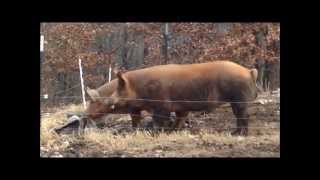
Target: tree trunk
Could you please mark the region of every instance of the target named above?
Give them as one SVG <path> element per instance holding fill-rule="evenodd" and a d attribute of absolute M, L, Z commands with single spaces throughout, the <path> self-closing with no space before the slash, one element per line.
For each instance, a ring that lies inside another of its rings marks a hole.
<path fill-rule="evenodd" d="M 280 88 L 280 62 L 277 58 L 277 60 L 275 60 L 268 62 L 268 69 L 269 73 L 267 77 L 270 85 L 270 90 L 274 90 L 278 88 L 279 86 Z"/>
<path fill-rule="evenodd" d="M 169 52 L 168 53 L 169 49 L 169 27 L 168 23 L 165 23 L 163 26 L 163 48 L 162 48 L 163 50 L 164 64 L 167 64 L 169 60 L 168 56 Z"/>
<path fill-rule="evenodd" d="M 259 58 L 259 59 L 256 60 L 255 67 L 258 71 L 258 74 L 257 81 L 259 85 L 263 86 L 263 79 L 265 68 L 265 62 L 264 60 Z"/>
<path fill-rule="evenodd" d="M 269 74 L 267 73 L 270 73 L 266 71 L 266 59 L 260 59 L 263 57 L 261 57 L 256 61 L 257 66 L 256 66 L 258 70 L 258 83 L 262 85 L 265 91 L 267 87 L 267 86 L 269 82 L 268 80 Z M 266 52 L 266 46 L 265 31 L 262 27 L 259 31 L 254 32 L 255 37 L 256 41 L 256 44 L 262 48 L 263 52 Z"/>
<path fill-rule="evenodd" d="M 143 65 L 144 59 L 144 34 L 141 32 L 133 32 L 128 35 L 128 38 L 126 43 L 127 45 L 127 49 L 125 63 L 125 68 L 129 70 L 136 69 Z"/>
<path fill-rule="evenodd" d="M 117 32 L 116 38 L 114 43 L 121 47 L 116 51 L 116 58 L 115 67 L 118 68 L 124 67 L 126 62 L 127 54 L 127 48 L 126 44 L 128 36 L 127 26 L 129 25 L 125 24 L 121 24 L 120 30 L 118 34 Z"/>

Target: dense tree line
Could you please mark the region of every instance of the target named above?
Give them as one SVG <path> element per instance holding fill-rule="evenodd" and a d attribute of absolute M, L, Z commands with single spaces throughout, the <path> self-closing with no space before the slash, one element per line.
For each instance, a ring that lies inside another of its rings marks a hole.
<path fill-rule="evenodd" d="M 54 105 L 60 102 L 80 102 L 81 98 L 78 61 L 81 57 L 83 68 L 85 85 L 94 88 L 100 86 L 108 80 L 108 71 L 110 65 L 113 68 L 123 68 L 129 70 L 162 64 L 175 63 L 179 64 L 204 62 L 222 59 L 230 59 L 239 63 L 247 67 L 255 67 L 259 69 L 259 83 L 266 82 L 265 87 L 269 82 L 271 90 L 279 86 L 280 36 L 280 25 L 277 23 L 41 23 L 41 34 L 45 37 L 44 52 L 44 60 L 41 64 L 41 94 L 49 94 L 49 102 Z"/>

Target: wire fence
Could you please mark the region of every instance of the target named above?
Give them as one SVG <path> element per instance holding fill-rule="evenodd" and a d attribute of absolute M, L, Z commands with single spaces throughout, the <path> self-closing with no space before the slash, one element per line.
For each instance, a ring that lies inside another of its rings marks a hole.
<path fill-rule="evenodd" d="M 190 101 L 188 100 L 163 100 L 147 99 L 139 98 L 135 99 L 131 98 L 118 98 L 119 100 L 138 101 L 156 102 L 171 103 L 216 103 L 220 105 L 220 107 L 231 107 L 229 106 L 223 106 L 223 104 L 227 104 L 228 103 L 233 104 L 231 103 L 237 104 L 241 103 L 252 104 L 261 104 L 270 103 L 277 104 L 280 108 L 280 98 L 268 97 L 270 98 L 257 99 L 253 101 L 223 101 L 205 100 Z M 78 98 L 82 98 L 79 96 L 70 96 L 62 98 L 73 98 L 77 97 Z M 109 99 L 109 97 L 101 97 L 101 99 Z M 49 112 L 41 112 L 44 113 L 53 113 L 55 112 L 51 112 L 47 111 Z M 94 113 L 97 114 L 109 114 L 107 113 Z M 112 113 L 111 111 L 110 113 Z"/>
<path fill-rule="evenodd" d="M 150 128 L 146 127 L 147 128 L 143 128 L 135 127 L 137 128 L 131 127 L 133 131 L 134 130 L 182 130 L 180 129 L 187 130 L 233 130 L 238 128 L 236 127 L 213 127 L 201 126 L 198 126 L 194 127 L 186 127 L 180 128 L 162 127 L 154 127 Z M 250 129 L 278 129 L 281 127 L 270 127 L 252 126 L 247 127 Z M 130 128 L 127 126 L 118 126 L 118 128 Z"/>
<path fill-rule="evenodd" d="M 61 93 L 65 93 L 71 90 L 72 89 L 73 89 L 80 86 L 82 84 L 80 83 L 72 87 L 62 91 L 60 91 L 51 95 L 51 96 L 55 96 L 61 94 Z M 77 96 L 66 96 L 62 97 L 54 97 L 57 98 L 72 97 L 79 97 Z M 43 98 L 43 96 L 40 96 L 40 98 Z M 45 97 L 44 99 L 46 99 Z"/>
<path fill-rule="evenodd" d="M 237 119 L 250 119 L 248 118 L 227 118 L 214 116 L 202 117 L 189 117 L 187 118 L 186 116 L 184 117 L 178 117 L 166 116 L 158 114 L 153 114 L 149 116 L 141 116 L 141 118 L 154 117 L 169 119 L 171 118 L 175 118 L 179 119 L 180 118 L 184 118 L 190 119 L 193 118 L 198 120 L 213 119 L 220 119 L 222 118 L 230 120 Z M 111 113 L 94 113 L 97 115 L 109 115 L 113 113 Z M 43 114 L 47 113 L 49 115 L 41 115 L 44 116 L 48 116 L 52 113 L 48 112 L 43 112 L 45 113 L 41 113 Z M 120 113 L 122 114 L 117 113 L 115 114 L 122 115 L 127 115 L 129 114 Z M 133 115 L 136 116 L 138 115 Z"/>
<path fill-rule="evenodd" d="M 136 98 L 116 98 L 120 100 L 136 101 L 140 101 L 157 102 L 168 102 L 181 103 L 185 102 L 194 103 L 208 103 L 212 102 L 221 103 L 254 103 L 259 102 L 258 100 L 250 101 L 227 101 L 209 100 L 174 100 L 158 99 L 154 99 Z M 80 96 L 66 96 L 64 97 L 57 97 L 61 99 L 74 98 L 83 98 Z M 97 99 L 111 99 L 113 98 L 107 97 L 94 97 Z M 270 98 L 266 100 L 274 99 L 275 98 Z M 275 102 L 280 102 L 280 99 L 277 101 Z"/>
<path fill-rule="evenodd" d="M 197 128 L 195 129 L 210 129 L 221 130 L 230 129 L 234 129 L 237 127 L 211 127 L 200 125 L 206 123 L 200 121 L 205 120 L 209 120 L 207 119 L 214 120 L 222 120 L 220 119 L 228 120 L 247 119 L 251 119 L 249 118 L 234 118 L 219 116 L 196 117 L 192 116 L 192 117 L 188 116 L 184 117 L 183 117 L 189 125 L 190 123 L 192 127 L 184 127 L 185 130 Z M 164 118 L 167 120 L 164 122 L 169 122 L 172 117 L 174 121 L 175 120 L 179 118 L 178 116 L 178 118 L 174 116 L 168 116 L 157 114 L 151 114 L 153 115 L 146 116 L 142 116 L 140 117 L 145 119 L 145 118 L 149 117 L 153 119 L 154 118 Z M 247 128 L 254 129 L 279 129 L 281 124 L 277 124 L 277 126 L 250 126 Z M 105 126 L 109 128 L 113 127 L 122 128 L 128 128 L 128 126 L 121 125 L 119 126 L 117 125 L 122 124 L 119 121 L 120 118 L 117 119 L 118 123 L 116 124 L 106 124 Z M 182 128 L 164 127 L 153 127 L 150 129 L 157 130 L 157 129 L 170 130 L 180 129 Z M 139 127 L 137 128 L 132 128 L 134 129 L 145 130 L 143 129 L 147 130 L 149 129 L 148 127 L 144 127 L 144 128 Z M 280 122 L 280 116 L 277 116 L 276 121 L 272 121 L 278 123 Z M 131 120 L 126 118 L 121 121 L 129 121 Z M 100 114 L 106 115 L 110 113 L 97 113 Z M 95 123 L 93 124 L 100 123 L 98 122 L 92 121 L 90 121 Z M 129 115 L 127 114 L 118 114 L 121 115 Z M 135 116 L 137 116 L 136 113 Z M 170 122 L 173 123 L 173 121 Z M 204 116 L 206 115 L 201 115 Z"/>
<path fill-rule="evenodd" d="M 268 95 L 261 95 L 256 99 L 252 101 L 229 101 L 207 100 L 180 100 L 158 99 L 135 98 L 118 98 L 119 100 L 136 101 L 154 102 L 171 103 L 219 103 L 223 104 L 228 103 L 236 103 L 259 104 L 270 103 L 280 104 L 280 95 L 276 96 L 270 94 Z M 204 123 L 200 121 L 209 119 L 214 120 L 224 119 L 227 120 L 245 119 L 249 118 L 232 118 L 228 117 L 228 118 L 221 116 L 193 117 L 195 116 L 189 117 L 185 117 L 167 116 L 159 114 L 152 114 L 148 116 L 141 116 L 141 118 L 145 118 L 149 117 L 154 118 L 163 118 L 168 120 L 172 118 L 176 119 L 180 118 L 184 118 L 190 122 L 197 122 L 196 128 L 205 129 L 217 129 L 221 130 L 226 129 L 233 129 L 236 127 L 215 127 L 199 126 L 199 124 Z M 81 96 L 65 96 L 63 97 L 55 97 L 55 99 L 81 99 Z M 281 127 L 267 127 L 248 127 L 251 129 L 277 129 Z M 80 83 L 66 90 L 55 93 L 54 95 L 59 95 L 57 94 L 62 93 L 80 86 Z M 56 112 L 41 112 L 41 117 L 51 116 L 49 115 Z M 157 129 L 167 130 L 168 129 L 173 130 L 176 128 L 169 127 L 171 128 L 160 127 L 162 128 L 153 127 L 152 129 L 158 130 Z M 96 115 L 100 115 L 104 116 L 112 113 L 101 113 L 95 113 Z M 112 99 L 109 97 L 97 97 L 97 99 L 105 99 L 103 100 Z M 194 128 L 187 127 L 182 128 L 185 129 L 191 129 Z M 147 128 L 135 128 L 138 129 L 149 129 Z M 137 116 L 137 114 L 131 114 L 129 115 Z M 125 125 L 120 127 L 126 127 Z M 120 113 L 115 113 L 120 115 Z M 196 119 L 198 121 L 193 121 Z M 276 112 L 277 110 L 273 111 Z M 39 96 L 42 97 L 44 96 Z"/>

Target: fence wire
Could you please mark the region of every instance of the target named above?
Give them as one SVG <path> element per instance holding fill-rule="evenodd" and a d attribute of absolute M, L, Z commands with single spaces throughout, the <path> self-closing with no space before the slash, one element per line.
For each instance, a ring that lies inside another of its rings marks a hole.
<path fill-rule="evenodd" d="M 146 118 L 151 117 L 149 118 L 156 117 L 169 119 L 171 118 L 175 118 L 179 119 L 184 118 L 189 119 L 193 118 L 198 120 L 213 119 L 226 119 L 230 120 L 237 119 L 251 119 L 249 118 L 228 118 L 212 116 L 208 117 L 180 117 L 180 118 L 178 117 L 166 116 L 155 114 L 153 114 L 153 115 L 141 117 L 142 119 Z M 100 114 L 105 115 L 109 115 L 116 114 L 114 113 L 94 113 L 98 115 Z M 43 112 L 43 114 L 50 114 L 48 115 L 42 115 L 42 116 L 46 117 L 44 116 L 48 116 L 52 113 Z M 127 114 L 120 114 L 116 113 L 118 115 L 129 115 Z M 140 116 L 138 115 L 133 115 L 136 116 Z"/>
<path fill-rule="evenodd" d="M 272 95 L 268 96 L 263 95 L 259 97 L 264 99 L 257 99 L 253 101 L 228 101 L 206 100 L 163 100 L 157 99 L 135 98 L 117 98 L 121 100 L 136 101 L 157 102 L 172 103 L 224 103 L 222 104 L 229 103 L 245 103 L 249 104 L 251 103 L 260 104 L 264 104 L 260 102 L 269 103 L 280 104 L 280 99 L 279 95 L 277 96 Z M 218 130 L 229 129 L 234 129 L 237 127 L 215 127 L 199 126 L 199 121 L 208 119 L 217 120 L 221 119 L 228 120 L 247 119 L 251 118 L 229 118 L 217 116 L 197 117 L 188 117 L 166 116 L 159 114 L 153 114 L 145 116 L 134 114 L 128 114 L 130 113 L 123 114 L 115 113 L 109 112 L 111 113 L 94 113 L 100 115 L 108 115 L 113 114 L 126 115 L 139 116 L 143 119 L 150 117 L 151 118 L 164 118 L 169 120 L 170 118 L 177 119 L 182 118 L 188 121 L 193 121 L 196 123 L 189 123 L 196 125 L 193 127 L 185 127 L 182 129 L 195 129 L 193 128 L 200 129 L 214 129 Z M 63 97 L 55 97 L 55 99 L 81 99 L 81 96 L 65 96 Z M 249 127 L 247 128 L 254 129 L 280 129 L 280 124 L 279 127 L 258 127 L 260 126 Z M 153 131 L 158 129 L 163 130 L 175 130 L 175 128 L 156 127 L 152 127 Z M 52 113 L 57 113 L 55 112 L 42 112 L 40 116 L 47 117 Z M 72 87 L 66 90 L 69 90 L 80 86 L 80 84 Z M 148 130 L 148 127 L 144 128 L 136 128 L 134 129 Z M 110 97 L 97 97 L 103 99 L 110 99 Z M 126 126 L 117 126 L 117 123 L 115 126 L 122 128 L 128 127 Z M 111 127 L 112 125 L 106 123 L 106 127 Z M 55 95 L 61 93 L 67 91 L 60 91 L 62 92 L 55 93 Z M 278 109 L 274 111 L 277 113 Z M 131 119 L 125 119 L 128 121 Z M 278 116 L 280 114 L 275 114 Z M 98 120 L 98 122 L 102 120 Z"/>
<path fill-rule="evenodd" d="M 209 127 L 201 126 L 198 126 L 194 127 L 187 127 L 179 128 L 161 127 L 157 127 L 147 128 L 149 127 L 143 128 L 137 128 L 129 127 L 135 130 L 213 130 L 230 130 L 237 129 L 237 127 Z M 252 126 L 254 127 L 248 126 L 248 129 L 278 129 L 281 127 L 262 127 L 256 126 L 258 127 Z M 116 126 L 119 128 L 128 128 L 128 126 Z M 109 126 L 108 128 L 110 128 Z"/>
<path fill-rule="evenodd" d="M 219 127 L 219 128 L 214 127 L 200 126 L 198 125 L 200 124 L 199 121 L 209 119 L 216 120 L 225 119 L 223 120 L 228 120 L 247 119 L 251 119 L 249 118 L 229 118 L 221 117 L 213 116 L 215 117 L 210 116 L 206 117 L 191 117 L 185 116 L 187 117 L 182 117 L 186 120 L 190 122 L 191 121 L 197 122 L 195 124 L 195 128 L 208 129 L 231 129 L 236 127 L 231 127 L 223 128 Z M 166 116 L 158 114 L 153 114 L 153 115 L 141 117 L 143 119 L 147 118 L 148 117 L 156 117 L 165 118 L 168 120 L 172 118 L 175 120 L 180 118 L 178 117 Z M 250 127 L 248 128 L 259 129 L 276 129 L 280 128 L 280 124 L 279 127 L 258 127 L 260 126 L 254 127 Z M 117 124 L 108 124 L 105 126 L 110 127 L 114 126 L 121 127 L 127 127 L 125 126 L 117 126 Z M 97 121 L 92 121 L 90 122 L 98 123 L 104 120 L 99 120 Z M 159 128 L 162 129 L 176 129 L 174 128 Z M 99 113 L 105 115 L 110 113 Z M 186 127 L 182 129 L 187 129 L 190 127 Z M 129 115 L 127 114 L 118 114 L 121 115 Z M 128 121 L 130 121 L 130 119 L 125 119 Z M 145 129 L 149 129 L 147 128 L 142 128 Z M 188 124 L 192 124 L 194 123 L 190 123 Z M 193 128 L 192 126 L 191 128 Z M 154 129 L 153 127 L 152 129 Z"/>
<path fill-rule="evenodd" d="M 136 101 L 140 101 L 157 102 L 170 102 L 181 103 L 185 102 L 194 103 L 208 103 L 212 102 L 221 103 L 255 103 L 259 102 L 258 100 L 250 101 L 226 101 L 208 100 L 166 100 L 154 99 L 136 98 L 116 98 L 120 100 Z M 80 96 L 66 96 L 64 97 L 59 97 L 57 98 L 63 99 L 72 98 L 76 99 L 77 98 L 83 98 Z M 97 99 L 111 99 L 113 98 L 107 97 L 94 97 Z M 271 100 L 274 98 L 268 98 L 270 99 L 265 99 L 267 100 Z M 280 102 L 280 100 L 278 101 L 274 101 L 276 102 Z"/>
<path fill-rule="evenodd" d="M 58 92 L 51 95 L 52 97 L 58 95 L 62 93 L 65 93 L 72 89 L 73 89 L 80 86 L 81 84 L 80 83 L 72 87 L 65 90 L 59 91 Z M 64 96 L 67 97 L 79 97 L 77 96 Z M 59 98 L 64 98 L 62 97 L 57 97 Z M 56 100 L 58 98 L 56 97 L 55 97 Z M 42 97 L 43 99 L 43 96 L 39 96 Z"/>

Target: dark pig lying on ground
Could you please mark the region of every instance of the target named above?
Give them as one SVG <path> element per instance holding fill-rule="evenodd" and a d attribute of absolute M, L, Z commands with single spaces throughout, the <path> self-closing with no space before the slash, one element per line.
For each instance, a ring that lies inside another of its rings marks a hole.
<path fill-rule="evenodd" d="M 215 61 L 206 63 L 178 65 L 177 64 L 161 65 L 138 70 L 131 71 L 124 73 L 121 72 L 117 73 L 118 80 L 114 81 L 116 88 L 111 97 L 106 99 L 97 107 L 88 109 L 87 113 L 92 116 L 101 113 L 109 113 L 123 111 L 138 114 L 142 109 L 153 113 L 153 115 L 160 115 L 164 117 L 169 117 L 171 112 L 175 112 L 177 118 L 172 127 L 180 129 L 184 123 L 185 119 L 190 111 L 209 111 L 225 103 L 230 103 L 234 114 L 237 119 L 237 129 L 231 134 L 236 135 L 248 135 L 248 119 L 249 117 L 247 109 L 248 103 L 257 97 L 257 89 L 256 85 L 257 73 L 257 69 L 248 69 L 230 61 Z M 92 98 L 100 98 L 99 94 L 91 94 Z"/>

